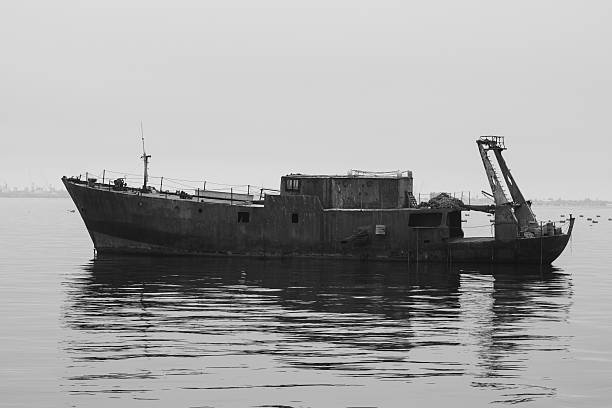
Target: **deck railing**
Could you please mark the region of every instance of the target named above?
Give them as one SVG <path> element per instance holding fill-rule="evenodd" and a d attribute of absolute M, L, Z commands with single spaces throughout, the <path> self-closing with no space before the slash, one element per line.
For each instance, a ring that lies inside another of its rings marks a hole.
<path fill-rule="evenodd" d="M 172 194 L 186 195 L 194 197 L 203 197 L 216 194 L 222 199 L 239 202 L 257 200 L 263 200 L 266 195 L 276 195 L 280 194 L 280 190 L 252 184 L 246 184 L 242 185 L 218 183 L 205 180 L 192 180 L 178 179 L 161 176 L 148 176 L 147 186 L 152 192 L 156 192 L 167 195 Z M 95 178 L 95 183 L 112 188 L 115 180 L 120 179 L 125 183 L 125 188 L 131 190 L 141 190 L 143 186 L 143 179 L 142 175 L 130 173 L 113 171 L 104 169 L 101 173 L 91 172 L 85 172 L 84 182 Z M 79 179 L 83 176 L 79 174 Z"/>

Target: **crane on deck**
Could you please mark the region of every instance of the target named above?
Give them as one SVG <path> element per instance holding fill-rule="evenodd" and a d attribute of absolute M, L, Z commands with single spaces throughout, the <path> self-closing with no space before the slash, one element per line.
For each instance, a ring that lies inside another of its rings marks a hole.
<path fill-rule="evenodd" d="M 482 136 L 476 141 L 490 186 L 495 204 L 495 238 L 502 240 L 512 240 L 538 223 L 531 207 L 531 203 L 525 199 L 507 165 L 502 153 L 506 148 L 503 136 L 491 136 Z M 498 173 L 502 176 L 510 196 L 508 197 Z M 492 152 L 498 167 L 499 171 L 495 167 L 489 152 Z"/>

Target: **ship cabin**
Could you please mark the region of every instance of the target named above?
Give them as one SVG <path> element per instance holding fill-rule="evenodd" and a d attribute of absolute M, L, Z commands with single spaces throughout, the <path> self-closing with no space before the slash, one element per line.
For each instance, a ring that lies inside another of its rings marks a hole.
<path fill-rule="evenodd" d="M 347 175 L 316 175 L 294 174 L 287 175 L 281 178 L 281 195 L 298 195 L 317 196 L 323 208 L 350 209 L 372 209 L 413 208 L 417 206 L 413 193 L 413 177 L 410 171 L 387 173 L 369 173 L 352 171 Z"/>
<path fill-rule="evenodd" d="M 367 233 L 370 239 L 369 245 L 382 246 L 392 253 L 402 252 L 402 248 L 440 244 L 454 238 L 462 238 L 461 210 L 447 208 L 432 208 L 419 206 L 413 194 L 413 181 L 412 172 L 372 173 L 351 171 L 346 175 L 323 175 L 289 174 L 281 178 L 280 193 L 278 199 L 287 203 L 299 198 L 316 203 L 315 207 L 321 207 L 325 228 L 333 238 L 329 241 L 344 240 Z"/>

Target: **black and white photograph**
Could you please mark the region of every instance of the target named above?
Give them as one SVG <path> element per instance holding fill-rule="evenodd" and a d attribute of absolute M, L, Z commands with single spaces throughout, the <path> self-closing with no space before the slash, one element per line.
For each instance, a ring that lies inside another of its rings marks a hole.
<path fill-rule="evenodd" d="M 612 5 L 610 1 L 358 0 L 2 0 L 0 8 L 0 407 L 372 408 L 417 407 L 612 407 Z"/>

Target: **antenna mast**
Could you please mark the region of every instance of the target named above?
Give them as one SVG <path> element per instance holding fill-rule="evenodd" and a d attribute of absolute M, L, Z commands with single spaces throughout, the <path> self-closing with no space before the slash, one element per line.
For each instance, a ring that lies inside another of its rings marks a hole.
<path fill-rule="evenodd" d="M 145 149 L 145 145 L 142 120 L 140 123 L 141 138 L 142 142 L 143 154 L 140 159 L 143 159 L 144 165 L 143 190 L 144 191 L 148 190 L 147 189 L 148 175 L 148 162 L 151 155 L 147 155 Z"/>

